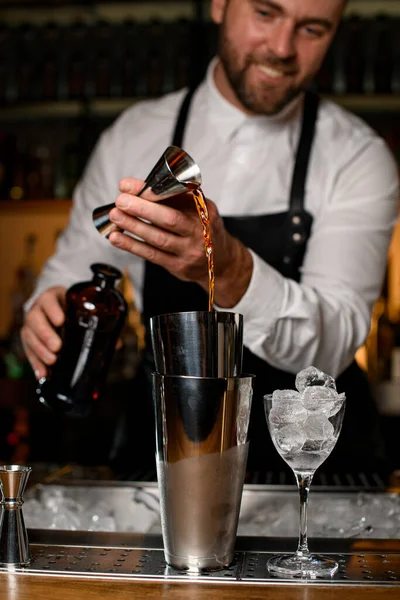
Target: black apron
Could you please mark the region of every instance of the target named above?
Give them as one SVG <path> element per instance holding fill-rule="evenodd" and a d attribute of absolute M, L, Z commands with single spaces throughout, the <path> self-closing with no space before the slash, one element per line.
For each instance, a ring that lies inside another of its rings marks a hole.
<path fill-rule="evenodd" d="M 128 479 L 134 470 L 139 469 L 143 472 L 154 468 L 154 419 L 151 396 L 151 374 L 154 370 L 149 331 L 149 321 L 152 316 L 172 312 L 208 310 L 208 295 L 197 283 L 183 282 L 159 266 L 146 261 L 143 295 L 143 318 L 146 329 L 146 344 L 140 369 L 126 407 L 126 411 L 118 427 L 111 462 L 118 476 Z M 223 218 L 227 230 L 284 276 L 299 282 L 301 268 L 313 221 L 312 217 L 304 208 L 307 173 L 318 114 L 319 97 L 308 91 L 305 96 L 302 128 L 298 145 L 292 182 L 288 211 L 277 214 Z M 365 375 L 354 361 L 337 379 L 337 391 L 346 393 L 347 401 L 345 417 L 341 435 L 335 449 L 321 468 L 326 472 L 352 473 L 377 471 L 384 475 L 387 469 L 383 444 L 379 429 L 379 418 Z M 250 427 L 250 444 L 248 471 L 259 472 L 289 469 L 273 447 L 267 427 L 263 407 L 263 395 L 277 389 L 295 389 L 295 378 L 293 374 L 274 368 L 244 347 L 243 372 L 256 375 Z M 183 148 L 184 132 L 194 89 L 185 96 L 178 115 L 172 144 Z"/>

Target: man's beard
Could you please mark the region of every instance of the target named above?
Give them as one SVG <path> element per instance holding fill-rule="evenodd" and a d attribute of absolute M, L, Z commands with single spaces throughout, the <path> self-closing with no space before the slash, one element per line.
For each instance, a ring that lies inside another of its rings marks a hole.
<path fill-rule="evenodd" d="M 237 97 L 245 109 L 255 114 L 272 116 L 278 113 L 307 88 L 309 81 L 305 82 L 297 86 L 291 85 L 279 92 L 279 83 L 275 84 L 266 82 L 260 82 L 257 88 L 250 86 L 246 80 L 247 73 L 252 64 L 263 64 L 270 67 L 284 72 L 297 73 L 297 67 L 284 61 L 272 56 L 265 57 L 260 61 L 256 61 L 251 55 L 247 55 L 244 66 L 238 69 L 239 59 L 237 53 L 224 33 L 222 27 L 219 45 L 219 56 L 228 80 Z"/>

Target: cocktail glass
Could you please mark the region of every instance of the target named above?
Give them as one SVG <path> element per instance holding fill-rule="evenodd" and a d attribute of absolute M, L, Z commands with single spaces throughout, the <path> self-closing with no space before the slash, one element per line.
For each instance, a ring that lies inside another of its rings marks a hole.
<path fill-rule="evenodd" d="M 302 395 L 294 391 L 280 391 L 264 396 L 264 404 L 268 427 L 275 447 L 281 456 L 293 470 L 300 495 L 300 517 L 298 549 L 291 555 L 275 555 L 267 563 L 270 573 L 282 577 L 298 577 L 310 579 L 332 577 L 338 568 L 338 563 L 327 557 L 310 553 L 307 540 L 307 511 L 310 485 L 315 471 L 326 459 L 334 448 L 341 429 L 345 406 L 345 395 L 321 386 L 311 387 Z M 318 397 L 319 393 L 321 397 L 320 403 Z"/>

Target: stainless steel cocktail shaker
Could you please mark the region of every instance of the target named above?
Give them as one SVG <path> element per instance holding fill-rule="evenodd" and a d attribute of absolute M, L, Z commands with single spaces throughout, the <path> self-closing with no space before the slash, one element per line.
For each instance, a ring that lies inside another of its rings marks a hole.
<path fill-rule="evenodd" d="M 157 372 L 153 374 L 153 392 L 156 420 L 156 457 L 161 509 L 161 518 L 166 562 L 174 568 L 193 571 L 214 570 L 229 565 L 233 557 L 249 445 L 248 432 L 253 390 L 253 375 L 242 375 L 243 320 L 241 315 L 225 312 L 193 312 L 156 316 L 151 319 L 152 344 Z"/>

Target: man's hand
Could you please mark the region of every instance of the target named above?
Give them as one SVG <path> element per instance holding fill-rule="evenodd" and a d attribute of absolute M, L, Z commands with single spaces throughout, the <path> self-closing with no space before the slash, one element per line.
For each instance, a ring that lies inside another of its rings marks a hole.
<path fill-rule="evenodd" d="M 38 297 L 29 311 L 25 316 L 24 325 L 21 330 L 21 337 L 25 353 L 31 365 L 37 379 L 46 376 L 47 372 L 46 366 L 54 364 L 57 358 L 56 353 L 60 350 L 62 342 L 60 337 L 56 332 L 56 328 L 60 327 L 64 322 L 65 317 L 64 308 L 66 288 L 60 286 L 56 286 L 48 289 Z"/>
<path fill-rule="evenodd" d="M 111 211 L 110 218 L 120 229 L 138 236 L 139 240 L 119 232 L 113 232 L 109 239 L 113 245 L 163 267 L 173 275 L 182 280 L 196 282 L 208 291 L 208 280 L 207 261 L 205 256 L 203 231 L 192 195 L 188 193 L 170 199 L 166 202 L 151 202 L 136 196 L 145 182 L 135 179 L 123 179 L 120 184 L 121 192 L 116 201 L 117 208 Z M 231 308 L 240 300 L 246 291 L 251 278 L 253 265 L 250 252 L 240 241 L 228 233 L 214 203 L 207 199 L 211 234 L 215 252 L 215 302 L 222 307 Z"/>

